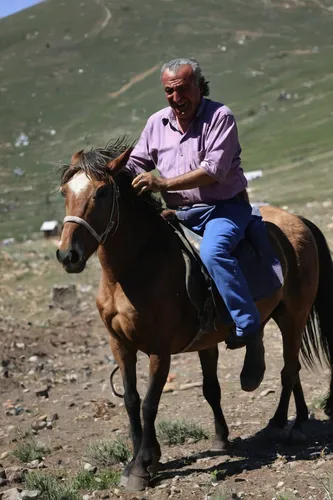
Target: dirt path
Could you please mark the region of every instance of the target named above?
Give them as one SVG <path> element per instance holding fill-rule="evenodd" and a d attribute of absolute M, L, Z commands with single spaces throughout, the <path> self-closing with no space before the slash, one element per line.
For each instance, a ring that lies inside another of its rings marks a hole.
<path fill-rule="evenodd" d="M 88 33 L 89 37 L 92 36 L 96 36 L 102 32 L 107 26 L 112 17 L 112 15 L 110 9 L 105 6 L 103 0 L 95 0 L 96 4 L 100 6 L 104 9 L 105 15 L 104 19 L 100 22 L 98 26 Z"/>
<path fill-rule="evenodd" d="M 108 94 L 108 97 L 115 98 L 119 97 L 120 95 L 124 93 L 136 84 L 142 81 L 155 72 L 160 68 L 159 64 L 157 64 L 145 71 L 136 75 L 132 78 L 124 85 L 118 90 L 114 92 Z"/>

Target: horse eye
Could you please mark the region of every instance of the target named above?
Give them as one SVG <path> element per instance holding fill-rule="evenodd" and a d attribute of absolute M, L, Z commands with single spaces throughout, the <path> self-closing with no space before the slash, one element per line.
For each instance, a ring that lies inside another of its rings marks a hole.
<path fill-rule="evenodd" d="M 104 186 L 100 188 L 95 192 L 94 199 L 98 198 L 102 198 L 106 196 L 108 193 L 108 186 Z"/>
<path fill-rule="evenodd" d="M 66 196 L 66 194 L 64 190 L 60 190 L 61 196 L 65 198 Z"/>

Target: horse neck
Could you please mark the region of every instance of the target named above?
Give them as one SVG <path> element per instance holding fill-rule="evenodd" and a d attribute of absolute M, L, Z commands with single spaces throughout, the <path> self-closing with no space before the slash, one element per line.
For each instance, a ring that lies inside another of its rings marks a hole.
<path fill-rule="evenodd" d="M 117 283 L 137 259 L 140 253 L 146 245 L 148 251 L 149 241 L 165 230 L 166 223 L 158 213 L 146 207 L 142 203 L 124 203 L 120 202 L 119 207 L 119 212 L 120 216 L 118 229 L 114 235 L 108 237 L 103 245 L 98 248 L 98 257 L 100 261 L 104 277 L 111 283 Z"/>

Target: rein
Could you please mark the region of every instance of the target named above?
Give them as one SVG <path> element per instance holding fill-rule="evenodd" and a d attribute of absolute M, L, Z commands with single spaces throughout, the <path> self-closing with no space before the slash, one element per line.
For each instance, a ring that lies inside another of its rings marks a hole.
<path fill-rule="evenodd" d="M 110 216 L 108 223 L 104 232 L 100 235 L 93 229 L 87 221 L 77 216 L 67 216 L 63 219 L 63 223 L 72 222 L 85 227 L 94 237 L 100 245 L 104 244 L 109 234 L 114 235 L 118 229 L 119 223 L 119 195 L 120 197 L 119 187 L 113 182 L 113 201 Z M 116 210 L 116 221 L 113 220 L 114 216 L 115 208 Z"/>

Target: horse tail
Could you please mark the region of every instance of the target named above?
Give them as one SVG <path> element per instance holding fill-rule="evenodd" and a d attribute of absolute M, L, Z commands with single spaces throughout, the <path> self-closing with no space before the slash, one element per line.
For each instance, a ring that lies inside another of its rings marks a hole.
<path fill-rule="evenodd" d="M 331 372 L 330 391 L 325 401 L 324 410 L 329 417 L 333 418 L 333 333 L 332 322 L 333 300 L 333 266 L 330 249 L 324 236 L 320 229 L 314 223 L 304 218 L 300 218 L 310 230 L 315 240 L 317 246 L 319 263 L 319 280 L 317 294 L 308 319 L 305 329 L 301 351 L 303 359 L 308 366 L 313 369 L 315 358 L 322 364 L 322 360 L 329 367 Z"/>

